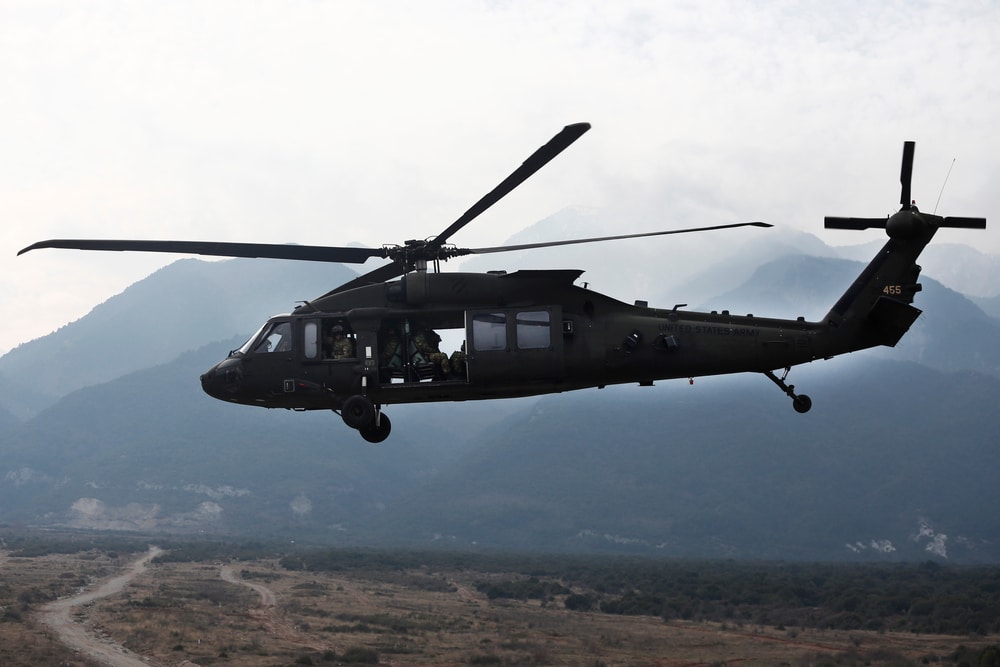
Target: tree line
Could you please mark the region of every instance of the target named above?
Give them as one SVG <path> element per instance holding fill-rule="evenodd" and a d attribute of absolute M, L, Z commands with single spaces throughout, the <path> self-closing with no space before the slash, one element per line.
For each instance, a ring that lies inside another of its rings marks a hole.
<path fill-rule="evenodd" d="M 677 619 L 805 628 L 981 635 L 1000 634 L 1000 565 L 951 565 L 928 561 L 920 563 L 821 563 L 719 560 L 668 560 L 623 556 L 490 552 L 429 551 L 355 548 L 298 547 L 278 543 L 172 539 L 156 541 L 169 551 L 159 559 L 179 561 L 279 558 L 281 566 L 289 570 L 340 571 L 377 579 L 414 580 L 399 576 L 409 570 L 421 570 L 420 586 L 445 586 L 433 573 L 460 572 L 477 581 L 477 588 L 490 599 L 533 599 L 574 610 Z M 13 557 L 97 549 L 124 554 L 145 551 L 150 538 L 87 534 L 41 537 L 0 531 L 5 549 Z"/>

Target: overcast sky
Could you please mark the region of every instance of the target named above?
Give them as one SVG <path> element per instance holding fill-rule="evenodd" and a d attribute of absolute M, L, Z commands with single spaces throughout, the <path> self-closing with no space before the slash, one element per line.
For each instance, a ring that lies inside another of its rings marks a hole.
<path fill-rule="evenodd" d="M 594 206 L 616 222 L 612 234 L 760 219 L 815 233 L 831 244 L 856 244 L 881 233 L 822 232 L 823 215 L 880 216 L 898 209 L 900 156 L 904 139 L 917 141 L 913 195 L 924 210 L 932 210 L 954 158 L 939 214 L 987 216 L 992 226 L 986 233 L 944 231 L 937 237 L 1000 254 L 1000 38 L 1000 2 L 860 2 L 476 1 L 62 2 L 0 0 L 0 239 L 5 257 L 0 264 L 1 351 L 51 332 L 178 256 L 43 250 L 15 258 L 16 250 L 46 238 L 151 238 L 339 245 L 358 242 L 373 246 L 436 235 L 566 124 L 588 120 L 594 128 L 541 172 L 451 240 L 466 247 L 497 245 L 518 231 L 567 206 Z"/>

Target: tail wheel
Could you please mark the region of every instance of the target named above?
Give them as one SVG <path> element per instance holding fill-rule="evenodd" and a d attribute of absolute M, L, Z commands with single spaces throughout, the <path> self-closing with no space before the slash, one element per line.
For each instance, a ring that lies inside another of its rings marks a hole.
<path fill-rule="evenodd" d="M 810 397 L 804 394 L 796 394 L 794 391 L 794 385 L 790 385 L 785 382 L 791 367 L 786 367 L 783 374 L 780 378 L 771 371 L 764 371 L 765 376 L 774 382 L 788 396 L 792 399 L 794 410 L 798 413 L 803 414 L 809 411 L 812 406 L 812 401 Z"/>
<path fill-rule="evenodd" d="M 341 416 L 344 421 L 349 427 L 360 430 L 370 426 L 374 423 L 376 411 L 372 402 L 366 397 L 359 395 L 351 395 L 344 403 L 341 410 Z"/>
<path fill-rule="evenodd" d="M 806 413 L 811 409 L 812 403 L 810 397 L 804 394 L 798 394 L 793 399 L 793 407 L 797 413 Z"/>

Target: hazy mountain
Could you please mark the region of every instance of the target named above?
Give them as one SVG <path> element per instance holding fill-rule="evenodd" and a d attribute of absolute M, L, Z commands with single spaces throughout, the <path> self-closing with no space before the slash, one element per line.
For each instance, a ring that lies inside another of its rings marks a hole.
<path fill-rule="evenodd" d="M 215 262 L 184 258 L 165 267 L 94 308 L 88 315 L 42 338 L 21 345 L 0 358 L 0 403 L 24 419 L 70 392 L 81 387 L 104 382 L 133 371 L 170 361 L 180 354 L 215 340 L 253 333 L 271 315 L 292 310 L 298 301 L 314 298 L 356 275 L 348 268 L 335 264 L 255 259 L 237 259 Z M 216 362 L 227 350 L 220 350 Z"/>
<path fill-rule="evenodd" d="M 425 482 L 467 449 L 467 441 L 515 406 L 481 404 L 463 412 L 461 421 L 445 414 L 439 406 L 400 406 L 392 415 L 402 421 L 390 448 L 367 445 L 332 412 L 299 413 L 234 406 L 211 399 L 200 391 L 198 376 L 218 355 L 218 345 L 212 345 L 167 364 L 133 373 L 111 382 L 77 390 L 0 440 L 0 519 L 98 528 L 188 530 L 274 535 L 307 531 L 333 539 L 346 525 L 355 529 L 360 517 L 372 514 L 395 496 Z M 238 338 L 219 344 L 236 346 Z"/>
<path fill-rule="evenodd" d="M 932 278 L 922 276 L 919 281 L 923 288 L 916 296 L 914 305 L 925 311 L 895 348 L 877 348 L 877 354 L 897 361 L 910 360 L 941 370 L 951 371 L 968 369 L 1000 376 L 1000 349 L 994 343 L 1000 336 L 1000 321 L 987 315 L 972 300 L 942 285 Z M 700 305 L 701 309 L 730 310 L 739 313 L 767 314 L 787 318 L 794 318 L 801 315 L 812 321 L 820 320 L 865 266 L 861 263 L 836 259 L 798 256 L 790 257 L 761 266 L 748 282 L 738 288 L 710 299 Z"/>
<path fill-rule="evenodd" d="M 972 299 L 983 311 L 992 317 L 996 318 L 1000 318 L 1000 295 L 987 298 L 975 297 Z"/>
<path fill-rule="evenodd" d="M 890 558 L 1000 561 L 999 454 L 994 442 L 1000 419 L 1000 380 L 973 373 L 948 374 L 861 354 L 793 370 L 792 380 L 815 400 L 812 412 L 799 416 L 772 383 L 757 375 L 660 383 L 654 388 L 620 387 L 517 401 L 391 407 L 394 435 L 381 446 L 366 445 L 332 413 L 294 413 L 225 405 L 199 393 L 196 374 L 216 354 L 210 348 L 106 384 L 78 390 L 0 441 L 0 520 L 107 529 L 203 532 L 251 537 L 280 537 L 343 544 L 390 544 L 643 553 L 652 555 L 797 559 Z"/>
<path fill-rule="evenodd" d="M 4 434 L 13 429 L 18 425 L 18 420 L 11 412 L 0 405 L 0 434 Z"/>
<path fill-rule="evenodd" d="M 462 270 L 478 271 L 553 268 L 572 268 L 585 270 L 579 282 L 588 284 L 590 288 L 628 303 L 641 299 L 653 305 L 669 307 L 680 301 L 692 304 L 743 283 L 762 264 L 789 255 L 837 256 L 836 252 L 812 235 L 780 228 L 766 229 L 750 227 L 736 229 L 566 246 L 473 257 L 462 264 Z M 568 208 L 531 226 L 509 238 L 504 244 L 525 244 L 577 238 L 588 238 L 682 228 L 681 222 L 648 222 L 639 229 L 631 225 L 626 229 L 609 221 L 607 214 L 595 210 Z"/>
<path fill-rule="evenodd" d="M 259 537 L 288 536 L 332 542 L 485 545 L 490 547 L 634 551 L 651 554 L 819 559 L 865 557 L 999 561 L 997 417 L 1000 398 L 998 383 L 997 321 L 926 273 L 915 304 L 925 312 L 898 346 L 795 368 L 789 380 L 816 402 L 808 415 L 794 414 L 787 398 L 762 376 L 666 382 L 655 388 L 620 387 L 536 399 L 390 407 L 393 435 L 383 446 L 368 446 L 333 413 L 291 413 L 223 404 L 202 394 L 197 377 L 269 316 L 322 293 L 354 275 L 335 265 L 254 260 L 211 262 L 181 260 L 114 297 L 84 318 L 0 357 L 0 404 L 22 416 L 49 406 L 22 424 L 0 409 L 0 521 L 134 530 L 201 531 Z M 664 253 L 657 239 L 471 259 L 463 269 L 515 268 L 530 255 L 537 267 L 585 268 L 593 287 L 628 301 L 638 297 L 668 307 L 677 302 L 740 313 L 819 319 L 863 268 L 807 234 L 770 235 L 773 230 L 744 229 L 716 238 L 698 234 Z M 579 211 L 567 211 L 512 242 L 615 233 Z"/>
<path fill-rule="evenodd" d="M 541 399 L 529 412 L 512 416 L 489 437 L 485 446 L 433 484 L 391 505 L 377 525 L 381 531 L 413 540 L 511 548 L 520 544 L 542 549 L 628 551 L 672 556 L 837 559 L 857 556 L 997 560 L 1000 520 L 994 510 L 1000 500 L 1000 454 L 995 446 L 1000 400 L 1000 381 L 976 374 L 942 374 L 915 365 L 869 360 L 849 373 L 824 366 L 797 374 L 800 390 L 811 394 L 816 405 L 808 415 L 798 415 L 764 377 L 700 380 L 692 387 L 675 382 L 652 388 L 617 388 Z"/>
<path fill-rule="evenodd" d="M 744 313 L 753 312 L 761 316 L 794 317 L 802 315 L 811 320 L 822 317 L 861 271 L 886 243 L 885 235 L 862 245 L 834 247 L 828 246 L 811 234 L 777 229 L 747 237 L 734 249 L 727 244 L 723 245 L 725 256 L 684 282 L 669 284 L 649 299 L 651 304 L 685 302 L 695 307 Z M 1000 295 L 1000 257 L 984 254 L 966 246 L 933 242 L 922 253 L 919 261 L 923 269 L 920 280 L 925 286 L 945 287 L 973 301 L 994 318 L 1000 316 L 1000 305 L 988 310 L 991 301 L 987 296 Z M 927 294 L 919 294 L 916 305 L 921 308 L 928 301 Z M 808 283 L 811 292 L 795 288 Z M 765 270 L 770 276 L 754 275 Z M 752 296 L 752 301 L 741 301 Z"/>
<path fill-rule="evenodd" d="M 1000 257 L 983 253 L 971 246 L 937 242 L 930 244 L 921 257 L 921 265 L 943 284 L 959 292 L 975 297 L 1000 297 Z M 942 237 L 947 232 L 941 232 Z"/>
<path fill-rule="evenodd" d="M 923 269 L 923 274 L 932 277 L 943 285 L 976 300 L 993 297 L 1000 297 L 1000 257 L 983 253 L 970 246 L 947 242 L 949 230 L 943 230 L 922 253 L 919 262 Z M 885 236 L 869 230 L 866 235 L 874 234 L 876 238 L 862 244 L 833 247 L 839 257 L 868 263 L 885 243 Z M 827 253 L 810 253 L 820 255 Z M 997 316 L 996 311 L 990 315 Z"/>
<path fill-rule="evenodd" d="M 695 307 L 740 288 L 761 266 L 788 262 L 806 278 L 812 271 L 825 272 L 829 269 L 802 262 L 801 257 L 852 260 L 868 264 L 886 242 L 885 234 L 875 230 L 857 234 L 857 238 L 871 239 L 857 245 L 828 246 L 814 235 L 779 226 L 770 229 L 746 228 L 568 246 L 473 257 L 462 264 L 462 270 L 476 271 L 530 268 L 577 268 L 585 271 L 580 280 L 594 289 L 631 304 L 637 298 L 665 308 L 681 302 Z M 960 293 L 980 297 L 1000 294 L 1000 257 L 983 254 L 970 247 L 935 240 L 922 254 L 923 277 L 932 279 Z M 504 244 L 521 244 L 703 226 L 709 223 L 676 221 L 617 224 L 604 211 L 569 207 L 511 236 Z M 845 273 L 822 273 L 831 289 L 822 296 L 842 293 L 860 269 L 846 262 Z M 809 309 L 821 317 L 834 302 L 816 301 L 790 316 L 796 316 Z M 753 312 L 735 300 L 723 306 L 737 312 Z M 774 313 L 755 305 L 758 316 L 785 316 L 785 311 Z M 783 305 L 780 300 L 763 306 Z M 939 237 L 946 239 L 947 229 Z"/>

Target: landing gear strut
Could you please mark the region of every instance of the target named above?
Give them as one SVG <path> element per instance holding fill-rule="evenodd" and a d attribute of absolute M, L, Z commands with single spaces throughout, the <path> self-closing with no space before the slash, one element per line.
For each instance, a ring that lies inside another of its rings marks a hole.
<path fill-rule="evenodd" d="M 785 380 L 790 370 L 790 367 L 786 367 L 781 377 L 777 377 L 772 371 L 764 371 L 764 374 L 776 384 L 787 395 L 792 399 L 794 410 L 799 413 L 805 413 L 809 411 L 812 405 L 810 397 L 804 394 L 794 394 L 794 385 L 786 384 Z"/>

